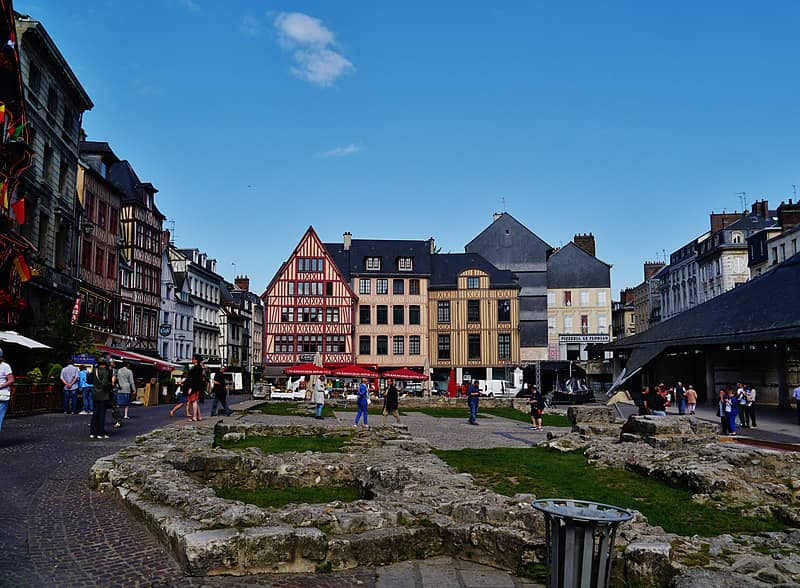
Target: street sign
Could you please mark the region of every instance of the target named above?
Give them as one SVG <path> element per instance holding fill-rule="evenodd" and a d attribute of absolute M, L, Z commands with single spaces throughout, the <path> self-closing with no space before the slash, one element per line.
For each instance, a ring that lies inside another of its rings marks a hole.
<path fill-rule="evenodd" d="M 171 334 L 172 330 L 172 326 L 168 323 L 164 323 L 159 326 L 159 332 L 160 336 L 164 337 L 168 337 Z"/>

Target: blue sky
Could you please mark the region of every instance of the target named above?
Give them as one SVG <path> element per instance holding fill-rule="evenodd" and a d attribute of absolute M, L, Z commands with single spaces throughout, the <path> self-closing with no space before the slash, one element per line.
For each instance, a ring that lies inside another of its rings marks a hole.
<path fill-rule="evenodd" d="M 741 209 L 738 192 L 746 192 L 748 202 L 765 197 L 775 206 L 798 184 L 800 78 L 797 74 L 800 3 L 788 0 L 721 2 L 429 2 L 140 0 L 136 1 L 16 0 L 15 8 L 43 22 L 96 105 L 83 119 L 90 140 L 108 141 L 120 157 L 131 161 L 140 177 L 158 187 L 157 204 L 174 224 L 178 246 L 207 250 L 225 277 L 246 273 L 259 294 L 310 224 L 329 242 L 350 230 L 355 238 L 434 238 L 444 251 L 457 252 L 491 222 L 492 213 L 504 208 L 551 245 L 566 244 L 577 231 L 596 234 L 598 257 L 613 265 L 612 288 L 631 286 L 642 280 L 642 263 L 675 249 L 707 229 L 709 211 Z"/>

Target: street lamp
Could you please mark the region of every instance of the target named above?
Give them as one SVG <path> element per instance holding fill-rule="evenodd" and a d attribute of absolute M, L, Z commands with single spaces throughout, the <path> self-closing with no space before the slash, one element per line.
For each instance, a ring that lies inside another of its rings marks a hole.
<path fill-rule="evenodd" d="M 89 238 L 93 232 L 95 225 L 86 219 L 84 218 L 82 221 L 82 230 L 85 236 Z"/>

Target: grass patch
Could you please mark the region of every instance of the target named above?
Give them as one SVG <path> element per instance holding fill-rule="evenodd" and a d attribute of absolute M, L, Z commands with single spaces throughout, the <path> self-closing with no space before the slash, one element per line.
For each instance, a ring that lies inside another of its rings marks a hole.
<path fill-rule="evenodd" d="M 491 408 L 479 409 L 479 413 L 483 412 L 487 414 L 521 422 L 530 423 L 531 421 L 529 412 L 523 412 L 513 408 L 506 407 Z M 544 413 L 542 419 L 543 426 L 562 427 L 571 427 L 572 425 L 565 415 L 554 413 Z"/>
<path fill-rule="evenodd" d="M 648 517 L 650 524 L 663 527 L 667 532 L 683 535 L 715 536 L 726 533 L 755 534 L 764 531 L 778 531 L 786 528 L 785 524 L 774 517 L 762 518 L 743 517 L 741 513 L 745 509 L 693 503 L 691 491 L 669 487 L 663 483 L 632 472 L 615 468 L 597 468 L 592 466 L 580 452 L 562 453 L 536 447 L 524 449 L 508 448 L 449 451 L 438 450 L 433 452 L 459 471 L 471 473 L 478 483 L 510 497 L 517 493 L 532 493 L 539 497 L 571 498 L 594 501 L 638 510 Z"/>
<path fill-rule="evenodd" d="M 337 500 L 347 502 L 352 502 L 362 497 L 359 487 L 355 485 L 344 485 L 342 486 L 300 487 L 292 488 L 263 488 L 255 490 L 246 490 L 238 488 L 221 488 L 215 489 L 217 496 L 226 499 L 239 501 L 265 508 L 272 507 L 281 507 L 287 504 L 303 503 L 314 504 L 324 504 Z"/>
<path fill-rule="evenodd" d="M 216 440 L 215 446 L 227 449 L 242 449 L 250 447 L 256 447 L 267 454 L 310 451 L 335 453 L 340 451 L 346 443 L 350 440 L 349 436 L 302 435 L 304 436 L 250 436 L 238 441 L 223 441 L 221 437 Z"/>
<path fill-rule="evenodd" d="M 332 562 L 326 562 L 323 564 L 317 564 L 315 567 L 315 573 L 320 574 L 327 574 L 333 571 Z"/>
<path fill-rule="evenodd" d="M 535 582 L 543 584 L 547 582 L 547 568 L 546 563 L 542 562 L 538 563 L 530 563 L 519 566 L 516 571 L 516 576 L 526 578 L 534 581 Z"/>
<path fill-rule="evenodd" d="M 374 407 L 374 409 L 371 405 L 368 409 L 368 414 L 371 416 L 382 416 L 383 409 L 382 405 L 378 407 Z M 357 411 L 357 407 L 354 405 L 343 408 L 336 408 L 334 412 L 351 412 L 355 414 Z M 403 410 L 398 413 L 402 416 L 406 414 Z"/>
<path fill-rule="evenodd" d="M 250 412 L 256 412 L 262 414 L 276 416 L 298 416 L 315 417 L 314 406 L 301 402 L 294 402 L 288 401 L 286 402 L 267 402 L 256 406 L 250 409 Z M 335 418 L 335 415 L 332 407 L 326 404 L 323 409 L 323 417 Z"/>

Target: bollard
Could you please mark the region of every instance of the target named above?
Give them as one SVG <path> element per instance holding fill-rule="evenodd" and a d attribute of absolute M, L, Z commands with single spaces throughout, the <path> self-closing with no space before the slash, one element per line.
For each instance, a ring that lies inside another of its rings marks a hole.
<path fill-rule="evenodd" d="M 631 519 L 633 514 L 628 510 L 608 505 L 585 501 L 565 499 L 546 499 L 534 501 L 531 506 L 544 513 L 546 521 L 547 583 L 548 588 L 606 588 L 609 584 L 615 534 L 619 525 Z"/>

